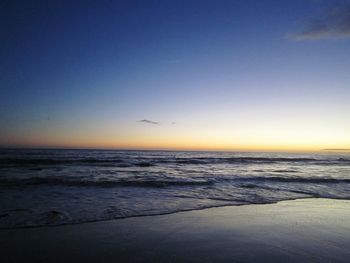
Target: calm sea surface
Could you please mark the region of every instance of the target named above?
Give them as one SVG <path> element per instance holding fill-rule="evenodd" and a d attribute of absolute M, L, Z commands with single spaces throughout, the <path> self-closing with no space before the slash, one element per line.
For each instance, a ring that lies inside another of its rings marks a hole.
<path fill-rule="evenodd" d="M 131 151 L 95 150 L 4 150 L 0 151 L 0 228 L 69 224 L 145 215 L 151 215 L 218 206 L 269 203 L 291 199 L 317 197 L 340 199 L 350 199 L 350 153 L 326 153 L 314 154 L 211 152 Z"/>

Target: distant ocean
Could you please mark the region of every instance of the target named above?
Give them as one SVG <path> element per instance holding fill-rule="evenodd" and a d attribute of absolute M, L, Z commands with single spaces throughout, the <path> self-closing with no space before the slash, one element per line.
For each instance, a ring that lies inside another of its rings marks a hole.
<path fill-rule="evenodd" d="M 0 154 L 0 228 L 9 228 L 69 224 L 145 215 L 152 215 L 221 206 L 271 203 L 283 200 L 317 197 L 340 199 L 350 199 L 350 153 L 322 153 L 316 154 L 211 152 L 133 151 L 98 150 L 39 150 L 1 149 Z"/>

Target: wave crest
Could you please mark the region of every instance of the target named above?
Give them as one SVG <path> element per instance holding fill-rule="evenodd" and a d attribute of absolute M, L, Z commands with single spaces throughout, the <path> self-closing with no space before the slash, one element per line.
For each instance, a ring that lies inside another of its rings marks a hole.
<path fill-rule="evenodd" d="M 38 185 L 61 186 L 66 186 L 97 187 L 108 187 L 127 186 L 150 187 L 160 187 L 181 186 L 210 185 L 214 183 L 212 181 L 202 180 L 195 180 L 191 179 L 177 180 L 165 179 L 161 180 L 145 179 L 140 180 L 136 179 L 105 180 L 86 180 L 86 178 L 82 178 L 52 177 L 31 177 L 29 178 L 4 178 L 0 179 L 0 186 L 33 186 Z"/>
<path fill-rule="evenodd" d="M 50 158 L 0 158 L 0 167 L 15 166 L 39 166 L 62 165 L 77 165 L 81 164 L 84 165 L 103 166 L 126 167 L 150 167 L 159 164 L 166 164 L 195 165 L 218 164 L 262 164 L 285 163 L 302 163 L 326 165 L 350 165 L 350 159 L 343 158 L 333 159 L 300 158 L 284 157 L 208 157 L 198 157 L 194 158 L 178 157 L 173 158 L 136 158 L 132 159 L 124 158 L 71 158 L 73 159 L 65 158 L 60 159 Z"/>

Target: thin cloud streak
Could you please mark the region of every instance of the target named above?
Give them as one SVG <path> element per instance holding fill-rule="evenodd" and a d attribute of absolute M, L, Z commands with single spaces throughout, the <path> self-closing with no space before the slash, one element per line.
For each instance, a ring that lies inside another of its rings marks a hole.
<path fill-rule="evenodd" d="M 350 5 L 339 7 L 330 9 L 321 16 L 310 21 L 303 31 L 290 36 L 292 40 L 300 41 L 311 40 L 334 39 L 350 38 Z"/>
<path fill-rule="evenodd" d="M 139 122 L 155 125 L 159 125 L 161 123 L 158 122 L 146 119 L 143 119 L 138 121 Z"/>

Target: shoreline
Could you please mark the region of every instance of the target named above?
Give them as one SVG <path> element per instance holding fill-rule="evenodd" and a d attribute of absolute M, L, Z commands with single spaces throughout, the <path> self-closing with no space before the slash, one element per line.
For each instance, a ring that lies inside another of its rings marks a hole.
<path fill-rule="evenodd" d="M 342 200 L 346 200 L 350 201 L 349 199 L 332 198 L 314 197 L 301 197 L 303 198 L 289 199 L 267 203 L 257 203 L 235 204 L 226 204 L 214 206 L 199 208 L 187 209 L 170 212 L 159 213 L 153 214 L 145 214 L 135 215 L 124 217 L 118 217 L 107 219 L 99 219 L 91 221 L 78 222 L 68 223 L 57 224 L 37 225 L 18 226 L 18 227 L 0 228 L 0 234 L 2 230 L 30 229 L 41 228 L 49 227 L 48 228 L 79 225 L 95 223 L 112 221 L 143 217 L 149 217 L 169 215 L 180 213 L 184 213 L 189 212 L 198 211 L 217 208 L 234 207 L 259 205 L 268 205 L 277 204 L 283 202 L 311 199 L 319 199 Z"/>
<path fill-rule="evenodd" d="M 5 262 L 75 262 L 79 261 L 92 262 L 110 261 L 135 262 L 223 262 L 231 261 L 252 262 L 257 260 L 293 262 L 298 261 L 345 262 L 350 256 L 350 200 L 315 198 L 307 198 L 286 201 L 270 204 L 254 204 L 234 206 L 215 207 L 189 211 L 184 211 L 162 215 L 141 216 L 70 225 L 50 226 L 10 229 L 1 229 L 2 238 L 0 244 L 4 251 Z"/>

